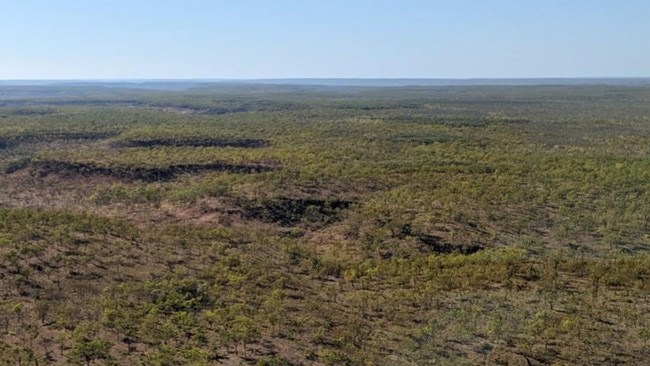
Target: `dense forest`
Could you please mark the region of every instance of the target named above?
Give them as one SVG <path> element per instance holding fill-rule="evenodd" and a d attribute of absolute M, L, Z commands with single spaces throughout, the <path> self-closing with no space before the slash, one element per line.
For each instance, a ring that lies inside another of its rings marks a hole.
<path fill-rule="evenodd" d="M 368 87 L 232 84 L 223 83 L 164 90 L 97 86 L 0 86 L 0 365 L 555 365 L 643 365 L 650 359 L 650 86 L 478 86 Z"/>

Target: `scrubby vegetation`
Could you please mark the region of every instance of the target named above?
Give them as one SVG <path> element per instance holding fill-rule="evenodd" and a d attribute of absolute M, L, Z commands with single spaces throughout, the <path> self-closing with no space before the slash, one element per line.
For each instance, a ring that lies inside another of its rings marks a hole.
<path fill-rule="evenodd" d="M 214 364 L 295 365 L 495 365 L 646 364 L 650 350 L 650 87 L 601 86 L 348 88 L 222 85 L 175 91 L 69 87 L 5 87 L 0 97 L 0 364 L 23 365 L 210 365 Z"/>

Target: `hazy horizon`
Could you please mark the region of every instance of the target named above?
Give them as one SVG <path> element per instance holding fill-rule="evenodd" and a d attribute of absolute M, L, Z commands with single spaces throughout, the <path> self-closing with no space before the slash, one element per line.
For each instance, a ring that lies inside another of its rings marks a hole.
<path fill-rule="evenodd" d="M 479 86 L 551 86 L 555 85 L 568 86 L 588 86 L 595 85 L 628 86 L 650 85 L 650 78 L 458 78 L 454 79 L 432 78 L 269 78 L 267 79 L 94 79 L 8 80 L 0 80 L 0 86 L 93 86 L 139 88 L 166 89 L 183 89 L 200 86 L 211 85 L 261 85 L 312 86 L 389 87 L 394 87 Z"/>

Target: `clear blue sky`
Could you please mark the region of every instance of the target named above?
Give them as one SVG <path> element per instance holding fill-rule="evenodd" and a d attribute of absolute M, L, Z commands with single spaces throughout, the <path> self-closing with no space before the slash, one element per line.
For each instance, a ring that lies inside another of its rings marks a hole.
<path fill-rule="evenodd" d="M 650 77 L 650 0 L 178 0 L 0 0 L 0 79 L 233 78 L 359 77 L 420 78 L 589 77 Z"/>

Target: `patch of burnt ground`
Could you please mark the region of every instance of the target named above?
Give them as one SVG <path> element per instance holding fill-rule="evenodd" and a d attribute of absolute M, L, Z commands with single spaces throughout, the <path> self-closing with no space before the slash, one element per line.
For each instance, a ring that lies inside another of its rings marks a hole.
<path fill-rule="evenodd" d="M 217 139 L 195 138 L 181 139 L 164 138 L 160 139 L 136 139 L 119 142 L 115 144 L 118 147 L 150 147 L 163 146 L 180 147 L 184 146 L 195 147 L 228 147 L 251 148 L 261 148 L 270 146 L 270 142 L 268 140 L 258 139 Z"/>
<path fill-rule="evenodd" d="M 303 223 L 325 225 L 330 224 L 339 220 L 342 210 L 349 208 L 355 202 L 344 200 L 304 199 L 285 198 L 281 198 L 273 200 L 268 200 L 261 203 L 244 202 L 240 202 L 240 205 L 243 209 L 243 216 L 248 219 L 256 219 L 264 222 L 277 224 L 284 227 L 288 227 Z"/>
<path fill-rule="evenodd" d="M 413 237 L 419 239 L 420 244 L 420 248 L 427 252 L 431 252 L 439 254 L 450 254 L 455 253 L 467 255 L 475 253 L 486 248 L 482 245 L 477 243 L 464 244 L 452 243 L 446 242 L 444 238 L 437 235 L 417 233 L 413 232 L 410 224 L 404 224 L 401 228 L 400 232 L 393 236 L 402 239 L 409 237 Z"/>
<path fill-rule="evenodd" d="M 117 135 L 117 132 L 53 132 L 31 133 L 24 133 L 0 137 L 0 149 L 4 149 L 13 148 L 24 143 L 35 143 L 46 142 L 63 141 L 86 140 L 100 140 L 109 138 Z"/>
<path fill-rule="evenodd" d="M 235 164 L 223 162 L 217 162 L 202 164 L 182 164 L 157 167 L 121 166 L 103 166 L 90 163 L 74 162 L 54 160 L 45 160 L 43 161 L 37 161 L 24 164 L 24 167 L 31 167 L 42 177 L 52 174 L 58 174 L 64 176 L 107 176 L 125 180 L 139 180 L 147 182 L 167 181 L 173 179 L 181 174 L 191 173 L 214 172 L 244 173 L 258 173 L 277 169 L 277 167 L 268 165 L 256 164 Z"/>
<path fill-rule="evenodd" d="M 428 249 L 435 253 L 442 254 L 447 254 L 456 253 L 463 254 L 467 255 L 472 254 L 484 249 L 484 246 L 475 243 L 467 244 L 456 244 L 442 241 L 444 239 L 436 235 L 422 234 L 418 236 L 418 237 L 421 242 L 426 245 Z"/>

